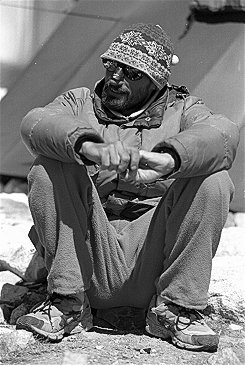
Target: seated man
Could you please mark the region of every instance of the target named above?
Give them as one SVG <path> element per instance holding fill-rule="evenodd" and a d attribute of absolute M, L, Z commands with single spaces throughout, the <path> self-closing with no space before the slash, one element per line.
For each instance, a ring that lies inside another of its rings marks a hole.
<path fill-rule="evenodd" d="M 30 313 L 19 318 L 16 327 L 31 331 L 52 340 L 62 339 L 65 334 L 73 333 L 81 328 L 89 329 L 93 326 L 90 308 L 101 309 L 125 306 L 147 309 L 146 330 L 150 334 L 164 339 L 171 338 L 173 343 L 180 348 L 211 351 L 217 349 L 219 338 L 205 322 L 200 312 L 207 306 L 212 260 L 218 246 L 222 229 L 225 224 L 233 191 L 233 186 L 226 170 L 230 168 L 234 159 L 239 139 L 238 127 L 224 116 L 215 114 L 206 107 L 200 98 L 191 96 L 186 88 L 169 85 L 170 66 L 174 56 L 172 43 L 161 27 L 150 24 L 137 24 L 130 26 L 119 35 L 101 57 L 106 76 L 96 84 L 93 94 L 85 87 L 68 91 L 46 106 L 30 111 L 22 122 L 21 131 L 24 142 L 36 159 L 29 174 L 29 202 L 34 224 L 30 236 L 35 246 L 41 247 L 48 273 L 48 299 Z"/>

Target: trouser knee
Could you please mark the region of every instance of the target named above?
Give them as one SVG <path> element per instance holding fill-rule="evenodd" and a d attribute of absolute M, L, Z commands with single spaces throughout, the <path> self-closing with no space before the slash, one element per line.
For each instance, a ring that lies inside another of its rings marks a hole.
<path fill-rule="evenodd" d="M 54 174 L 55 172 L 55 168 L 58 164 L 58 161 L 52 160 L 47 158 L 43 156 L 38 156 L 35 160 L 32 166 L 28 175 L 28 180 L 29 192 L 33 184 L 34 184 L 44 191 L 48 191 L 52 186 L 51 178 L 49 173 L 50 167 L 52 170 Z"/>
<path fill-rule="evenodd" d="M 199 194 L 200 194 L 206 199 L 204 200 L 209 200 L 214 202 L 217 201 L 222 201 L 223 203 L 227 202 L 227 204 L 229 204 L 233 197 L 234 193 L 234 186 L 231 180 L 227 171 L 222 171 L 211 175 L 205 178 L 202 183 L 199 189 Z"/>
<path fill-rule="evenodd" d="M 38 156 L 34 162 L 28 176 L 29 189 L 34 186 L 39 188 L 45 192 L 53 189 L 54 187 L 58 187 L 62 184 L 67 184 L 67 189 L 70 186 L 81 189 L 87 185 L 91 183 L 91 181 L 89 178 L 86 167 L 84 165 L 80 165 L 75 162 L 73 163 L 66 163 L 53 159 L 48 158 L 43 156 Z"/>

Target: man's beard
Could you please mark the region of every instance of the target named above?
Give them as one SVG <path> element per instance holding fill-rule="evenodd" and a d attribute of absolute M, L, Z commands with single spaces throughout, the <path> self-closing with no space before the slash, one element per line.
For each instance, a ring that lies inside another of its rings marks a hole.
<path fill-rule="evenodd" d="M 126 87 L 124 83 L 120 83 L 118 84 L 113 81 L 114 80 L 109 80 L 103 87 L 101 99 L 103 104 L 104 105 L 108 108 L 112 110 L 119 111 L 121 111 L 127 108 L 129 98 L 131 94 L 129 89 Z M 115 91 L 115 93 L 112 92 Z"/>

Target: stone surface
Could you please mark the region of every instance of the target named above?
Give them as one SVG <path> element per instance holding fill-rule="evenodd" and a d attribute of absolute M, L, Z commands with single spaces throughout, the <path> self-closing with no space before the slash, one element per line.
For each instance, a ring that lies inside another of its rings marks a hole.
<path fill-rule="evenodd" d="M 7 271 L 11 272 L 18 276 L 19 278 L 24 279 L 25 277 L 24 275 L 18 268 L 14 267 L 4 260 L 1 260 L 0 258 L 0 272 Z"/>
<path fill-rule="evenodd" d="M 16 306 L 20 304 L 28 291 L 28 288 L 22 286 L 14 285 L 7 283 L 5 283 L 2 288 L 1 293 L 0 303 L 3 304 L 1 303 L 5 304 L 6 303 L 12 306 Z"/>
<path fill-rule="evenodd" d="M 242 364 L 236 355 L 234 351 L 230 348 L 225 348 L 227 349 L 223 349 L 217 353 L 211 356 L 207 361 L 205 365 L 242 365 Z"/>
<path fill-rule="evenodd" d="M 15 193 L 11 194 L 1 193 L 0 196 L 0 239 L 1 243 L 0 252 L 0 259 L 5 261 L 12 266 L 24 273 L 35 251 L 35 249 L 28 237 L 28 233 L 33 223 L 28 206 L 27 195 Z M 0 282 L 1 280 L 1 274 L 0 276 Z"/>
<path fill-rule="evenodd" d="M 2 184 L 1 187 L 1 192 L 10 193 L 22 193 L 27 194 L 28 190 L 28 187 L 27 182 L 22 179 L 16 178 L 11 178 L 6 184 Z"/>
<path fill-rule="evenodd" d="M 78 352 L 65 351 L 64 356 L 62 363 L 62 365 L 73 365 L 77 364 L 82 365 L 87 365 L 88 363 L 88 358 L 87 354 L 78 353 Z"/>
<path fill-rule="evenodd" d="M 215 257 L 214 256 L 213 263 L 211 281 L 209 291 L 210 294 L 209 303 L 212 307 L 214 312 L 220 315 L 224 318 L 243 323 L 245 323 L 245 282 L 244 278 L 245 264 L 245 244 L 244 240 L 245 234 L 245 229 L 241 227 L 230 227 L 228 228 L 224 228 L 221 237 L 220 244 Z"/>
<path fill-rule="evenodd" d="M 18 331 L 11 329 L 6 328 L 2 328 L 1 330 L 0 328 L 0 359 L 3 358 L 5 354 L 9 354 L 9 353 L 21 350 L 25 348 L 30 344 L 35 342 L 34 338 L 32 333 L 22 330 L 18 330 Z"/>
<path fill-rule="evenodd" d="M 229 329 L 231 329 L 233 331 L 240 331 L 244 328 L 242 326 L 235 324 L 234 325 L 233 323 L 229 325 Z"/>
<path fill-rule="evenodd" d="M 245 228 L 245 213 L 236 213 L 232 216 L 234 216 L 234 221 L 236 226 Z"/>
<path fill-rule="evenodd" d="M 234 213 L 233 215 L 230 211 L 228 214 L 228 216 L 224 227 L 226 228 L 236 226 L 236 224 L 234 218 Z"/>

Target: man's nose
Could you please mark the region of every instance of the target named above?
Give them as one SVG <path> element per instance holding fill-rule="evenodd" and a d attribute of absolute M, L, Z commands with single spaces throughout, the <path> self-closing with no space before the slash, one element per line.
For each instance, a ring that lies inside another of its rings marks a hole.
<path fill-rule="evenodd" d="M 122 67 L 118 66 L 114 72 L 113 73 L 112 77 L 116 80 L 120 80 L 124 78 L 124 73 Z"/>

